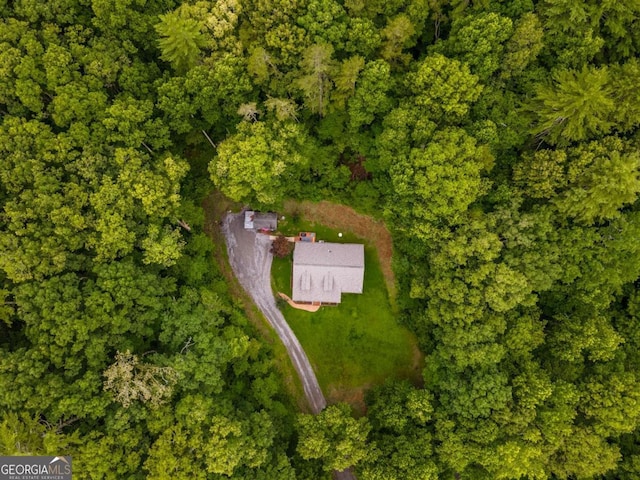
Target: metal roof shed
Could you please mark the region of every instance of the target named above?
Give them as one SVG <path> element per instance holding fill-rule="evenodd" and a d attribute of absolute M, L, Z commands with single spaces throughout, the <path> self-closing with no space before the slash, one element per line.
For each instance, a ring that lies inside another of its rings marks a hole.
<path fill-rule="evenodd" d="M 244 224 L 244 229 L 262 230 L 275 231 L 277 228 L 277 214 L 273 212 L 257 212 L 250 210 L 245 211 Z"/>

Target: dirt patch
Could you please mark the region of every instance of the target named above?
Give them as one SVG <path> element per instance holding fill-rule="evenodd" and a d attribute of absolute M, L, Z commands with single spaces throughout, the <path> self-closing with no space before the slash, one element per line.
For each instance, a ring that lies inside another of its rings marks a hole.
<path fill-rule="evenodd" d="M 332 386 L 329 389 L 326 396 L 329 404 L 334 404 L 340 402 L 344 402 L 350 404 L 354 410 L 357 416 L 362 416 L 366 415 L 365 393 L 371 388 L 371 385 L 362 386 L 351 388 L 343 388 Z"/>
<path fill-rule="evenodd" d="M 417 344 L 418 343 L 414 343 L 412 349 L 412 371 L 410 377 L 410 379 L 414 386 L 419 388 L 423 388 L 424 384 L 423 371 L 425 367 L 425 356 L 423 352 L 421 352 Z"/>
<path fill-rule="evenodd" d="M 216 236 L 224 241 L 220 228 L 223 219 L 226 212 L 233 210 L 235 211 L 241 209 L 241 204 L 234 202 L 225 196 L 220 192 L 216 190 L 203 199 L 202 205 L 204 212 L 204 229 L 207 234 L 211 236 Z"/>
<path fill-rule="evenodd" d="M 392 265 L 393 247 L 392 238 L 384 223 L 366 215 L 360 214 L 351 208 L 343 205 L 336 204 L 326 201 L 315 203 L 307 201 L 302 202 L 289 200 L 284 203 L 284 211 L 288 216 L 298 212 L 305 218 L 309 219 L 333 229 L 341 229 L 352 233 L 369 241 L 377 250 L 382 272 L 386 283 L 390 298 L 395 300 L 396 290 L 396 284 Z"/>

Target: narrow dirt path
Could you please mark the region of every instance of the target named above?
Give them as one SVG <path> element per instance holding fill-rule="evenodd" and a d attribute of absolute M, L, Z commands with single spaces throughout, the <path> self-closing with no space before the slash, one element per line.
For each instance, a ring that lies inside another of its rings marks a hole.
<path fill-rule="evenodd" d="M 227 214 L 222 225 L 222 229 L 226 240 L 229 260 L 232 268 L 238 280 L 273 327 L 285 346 L 294 366 L 301 380 L 306 397 L 313 413 L 317 414 L 326 407 L 326 401 L 307 356 L 294 333 L 289 326 L 281 312 L 277 307 L 271 285 L 271 266 L 273 257 L 270 251 L 271 239 L 266 235 L 260 235 L 244 229 L 243 212 L 239 214 Z M 334 480 L 357 480 L 350 468 L 343 471 L 333 471 Z"/>

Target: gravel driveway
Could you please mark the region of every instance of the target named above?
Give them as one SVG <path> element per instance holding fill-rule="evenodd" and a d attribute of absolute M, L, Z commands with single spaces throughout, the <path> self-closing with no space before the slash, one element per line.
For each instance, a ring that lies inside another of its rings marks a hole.
<path fill-rule="evenodd" d="M 249 294 L 275 330 L 286 348 L 294 366 L 302 382 L 305 394 L 313 412 L 317 414 L 326 406 L 326 401 L 307 357 L 298 340 L 286 321 L 280 310 L 276 306 L 274 295 L 272 291 L 270 271 L 273 257 L 270 251 L 271 242 L 267 236 L 244 229 L 244 212 L 239 214 L 228 214 L 223 224 L 223 232 L 226 238 L 229 261 L 236 276 L 243 287 Z"/>
<path fill-rule="evenodd" d="M 244 212 L 237 214 L 228 214 L 224 220 L 222 228 L 226 241 L 229 261 L 236 277 L 275 330 L 283 343 L 301 380 L 305 394 L 312 411 L 316 414 L 325 408 L 326 401 L 305 352 L 281 312 L 276 306 L 275 299 L 271 286 L 271 277 L 270 273 L 273 256 L 270 252 L 271 242 L 267 235 L 263 235 L 244 229 Z M 334 480 L 356 480 L 350 468 L 343 471 L 333 471 Z"/>

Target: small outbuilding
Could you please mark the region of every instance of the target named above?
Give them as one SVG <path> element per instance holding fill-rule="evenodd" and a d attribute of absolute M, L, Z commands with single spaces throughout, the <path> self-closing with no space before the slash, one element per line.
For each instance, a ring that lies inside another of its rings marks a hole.
<path fill-rule="evenodd" d="M 364 278 L 364 246 L 360 244 L 351 244 L 296 242 L 293 255 L 292 288 L 292 300 L 297 303 L 324 304 L 340 304 L 342 293 L 362 293 Z"/>
<path fill-rule="evenodd" d="M 245 211 L 244 224 L 244 228 L 248 230 L 269 231 L 277 231 L 277 214 L 273 212 L 257 212 L 250 210 Z"/>

